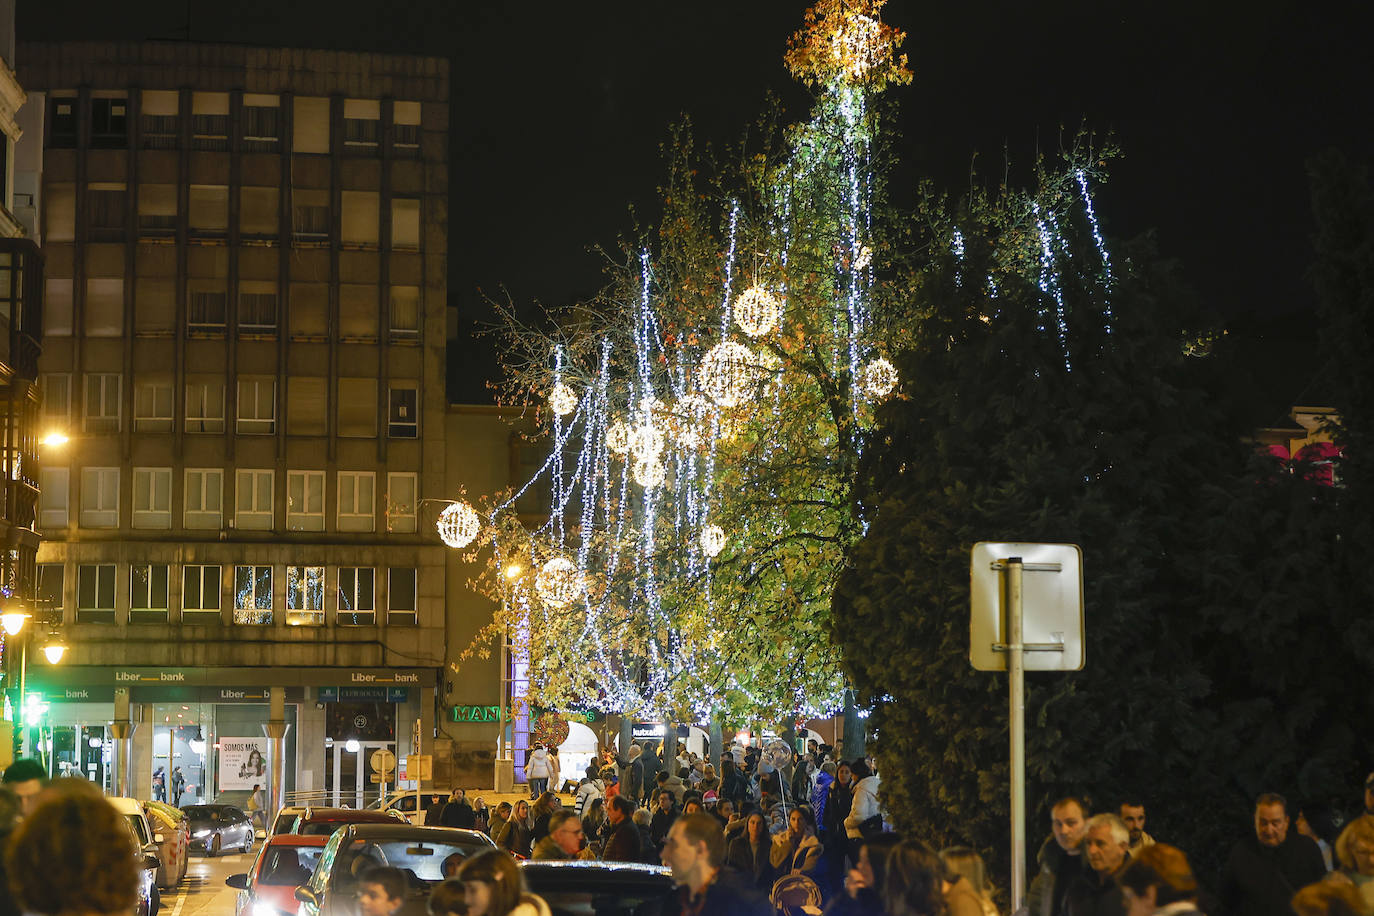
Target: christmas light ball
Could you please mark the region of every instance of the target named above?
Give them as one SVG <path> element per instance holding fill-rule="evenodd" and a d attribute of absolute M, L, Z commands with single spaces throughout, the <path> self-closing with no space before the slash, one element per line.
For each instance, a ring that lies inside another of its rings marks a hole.
<path fill-rule="evenodd" d="M 894 390 L 897 384 L 898 376 L 895 367 L 887 360 L 880 357 L 869 362 L 862 369 L 862 385 L 865 391 L 874 398 L 884 398 Z"/>
<path fill-rule="evenodd" d="M 632 470 L 633 477 L 638 484 L 646 489 L 652 489 L 661 485 L 666 479 L 666 465 L 655 456 L 645 459 L 635 460 Z"/>
<path fill-rule="evenodd" d="M 666 409 L 665 403 L 656 397 L 650 396 L 641 399 L 639 407 L 639 415 L 646 422 L 665 413 Z"/>
<path fill-rule="evenodd" d="M 867 246 L 861 246 L 855 259 L 854 266 L 856 270 L 865 270 L 872 264 L 872 250 Z"/>
<path fill-rule="evenodd" d="M 726 539 L 725 533 L 720 526 L 712 524 L 704 527 L 700 535 L 700 544 L 703 551 L 708 557 L 714 558 L 721 552 L 724 547 Z"/>
<path fill-rule="evenodd" d="M 576 409 L 578 402 L 577 396 L 570 387 L 560 382 L 552 390 L 549 397 L 549 406 L 554 413 L 560 416 L 565 416 Z"/>
<path fill-rule="evenodd" d="M 703 397 L 694 393 L 688 393 L 677 401 L 673 410 L 673 429 L 677 442 L 684 448 L 698 448 L 709 439 L 711 404 Z"/>
<path fill-rule="evenodd" d="M 615 454 L 623 455 L 629 450 L 630 434 L 630 427 L 623 421 L 616 420 L 608 428 L 606 434 L 606 444 L 608 449 Z"/>
<path fill-rule="evenodd" d="M 544 564 L 535 578 L 535 592 L 545 604 L 557 608 L 565 607 L 577 599 L 582 591 L 581 578 L 574 564 L 568 559 L 561 557 L 555 557 Z"/>
<path fill-rule="evenodd" d="M 455 549 L 465 547 L 475 540 L 481 529 L 481 520 L 476 511 L 466 502 L 458 501 L 450 504 L 441 512 L 436 522 L 436 527 L 441 540 L 448 546 Z"/>
<path fill-rule="evenodd" d="M 656 426 L 645 424 L 636 427 L 630 431 L 628 441 L 628 450 L 637 459 L 642 461 L 656 459 L 662 452 L 666 443 L 666 438 L 663 431 Z"/>
<path fill-rule="evenodd" d="M 778 300 L 764 288 L 757 286 L 750 286 L 735 302 L 733 313 L 736 322 L 744 333 L 752 337 L 760 337 L 777 327 L 780 310 Z"/>
<path fill-rule="evenodd" d="M 735 407 L 745 402 L 750 396 L 757 380 L 756 355 L 748 348 L 734 341 L 725 341 L 711 348 L 704 356 L 698 375 L 698 387 L 717 404 L 724 407 Z"/>

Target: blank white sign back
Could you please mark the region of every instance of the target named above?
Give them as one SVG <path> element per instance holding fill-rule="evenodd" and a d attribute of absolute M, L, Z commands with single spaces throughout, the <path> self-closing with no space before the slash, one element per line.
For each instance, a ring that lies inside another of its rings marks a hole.
<path fill-rule="evenodd" d="M 1082 670 L 1084 663 L 1084 621 L 1082 555 L 1078 545 L 1004 542 L 978 542 L 971 551 L 971 591 L 970 660 L 976 671 L 1006 671 L 1008 653 L 994 648 L 1008 644 L 1006 575 L 1003 565 L 1010 557 L 1019 557 L 1023 563 L 1022 587 L 1024 664 L 1027 671 Z M 1045 651 L 1050 645 L 1062 645 L 1062 651 Z"/>

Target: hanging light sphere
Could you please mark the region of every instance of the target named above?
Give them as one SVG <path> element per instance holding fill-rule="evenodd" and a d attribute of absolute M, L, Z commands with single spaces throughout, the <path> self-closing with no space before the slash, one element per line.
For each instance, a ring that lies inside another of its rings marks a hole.
<path fill-rule="evenodd" d="M 665 447 L 666 441 L 663 431 L 655 426 L 647 423 L 636 427 L 630 432 L 628 442 L 628 450 L 640 461 L 656 460 Z"/>
<path fill-rule="evenodd" d="M 689 392 L 677 401 L 673 411 L 674 416 L 673 431 L 679 444 L 685 448 L 697 448 L 704 444 L 709 437 L 711 404 L 703 396 Z"/>
<path fill-rule="evenodd" d="M 581 578 L 574 564 L 568 559 L 561 557 L 555 557 L 544 564 L 535 578 L 535 591 L 545 604 L 557 608 L 565 607 L 577 599 L 581 592 Z"/>
<path fill-rule="evenodd" d="M 898 380 L 897 372 L 893 364 L 884 358 L 879 357 L 866 364 L 861 371 L 863 388 L 870 395 L 876 398 L 883 398 L 890 394 L 895 388 Z"/>
<path fill-rule="evenodd" d="M 634 462 L 632 471 L 635 481 L 647 490 L 660 486 L 666 479 L 666 467 L 663 462 L 659 460 L 657 456 L 653 456 L 646 459 L 639 459 Z"/>
<path fill-rule="evenodd" d="M 612 452 L 619 455 L 623 455 L 629 450 L 630 428 L 624 421 L 618 420 L 608 426 L 606 434 L 606 446 Z"/>
<path fill-rule="evenodd" d="M 714 346 L 705 354 L 699 371 L 698 384 L 701 390 L 717 404 L 724 407 L 735 407 L 746 401 L 751 394 L 757 378 L 756 355 L 748 348 L 733 341 L 725 341 Z"/>
<path fill-rule="evenodd" d="M 872 264 L 872 250 L 867 246 L 861 246 L 858 251 L 854 264 L 856 270 L 865 270 Z"/>
<path fill-rule="evenodd" d="M 456 501 L 447 506 L 440 514 L 435 525 L 441 540 L 448 546 L 455 549 L 466 547 L 477 537 L 481 529 L 481 520 L 476 511 L 466 502 Z"/>
<path fill-rule="evenodd" d="M 703 528 L 700 535 L 700 544 L 703 551 L 710 559 L 715 557 L 724 549 L 726 538 L 725 533 L 719 525 L 710 524 Z"/>
<path fill-rule="evenodd" d="M 736 322 L 743 332 L 752 337 L 759 337 L 773 330 L 778 325 L 779 307 L 778 300 L 767 290 L 759 286 L 750 286 L 735 302 L 733 313 Z"/>
<path fill-rule="evenodd" d="M 649 396 L 641 399 L 639 407 L 639 414 L 645 422 L 663 414 L 666 410 L 666 406 L 663 401 L 654 396 Z"/>
<path fill-rule="evenodd" d="M 554 413 L 560 416 L 565 416 L 577 408 L 578 400 L 577 396 L 571 388 L 565 384 L 559 382 L 552 390 L 549 397 L 549 406 Z"/>

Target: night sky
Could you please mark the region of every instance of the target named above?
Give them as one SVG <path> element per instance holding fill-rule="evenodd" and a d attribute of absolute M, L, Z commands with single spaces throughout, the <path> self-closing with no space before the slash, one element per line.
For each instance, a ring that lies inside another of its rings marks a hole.
<path fill-rule="evenodd" d="M 1014 3 L 890 1 L 883 18 L 908 32 L 906 50 L 917 78 L 900 89 L 903 173 L 893 179 L 898 193 L 925 174 L 954 190 L 967 185 L 974 152 L 983 175 L 998 175 L 1007 149 L 1014 165 L 1028 165 L 1037 149 L 1052 151 L 1081 124 L 1114 137 L 1124 150 L 1099 198 L 1099 214 L 1110 236 L 1156 231 L 1162 253 L 1183 263 L 1185 275 L 1236 331 L 1289 345 L 1294 362 L 1310 357 L 1291 343 L 1311 327 L 1311 222 L 1304 165 L 1308 156 L 1335 145 L 1367 161 L 1374 146 L 1374 66 L 1368 4 L 1357 0 L 1133 3 L 1079 0 Z M 481 296 L 507 289 L 520 304 L 563 304 L 601 286 L 601 262 L 588 246 L 611 245 L 630 225 L 627 206 L 651 207 L 661 171 L 658 148 L 680 113 L 690 114 L 699 140 L 732 142 L 773 90 L 801 118 L 808 97 L 787 75 L 780 57 L 807 4 L 774 0 L 485 4 L 455 0 L 416 0 L 379 7 L 298 0 L 221 3 L 93 3 L 88 0 L 19 0 L 19 40 L 185 38 L 192 40 L 429 54 L 451 57 L 453 112 L 449 292 L 465 332 L 484 315 Z M 468 342 L 449 393 L 459 401 L 487 400 L 482 382 L 497 369 L 484 344 Z"/>

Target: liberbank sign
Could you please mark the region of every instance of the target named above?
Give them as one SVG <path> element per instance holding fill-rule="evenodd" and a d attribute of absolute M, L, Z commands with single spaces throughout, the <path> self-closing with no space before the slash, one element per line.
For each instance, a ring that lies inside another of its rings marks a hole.
<path fill-rule="evenodd" d="M 304 702 L 307 687 L 337 690 L 340 685 L 362 685 L 381 690 L 384 696 L 409 696 L 410 687 L 433 687 L 437 681 L 437 669 L 351 668 L 155 667 L 62 665 L 48 669 L 36 678 L 31 671 L 27 690 L 51 702 L 112 702 L 117 689 L 128 689 L 131 702 L 268 702 L 270 687 L 284 687 L 286 702 Z"/>

